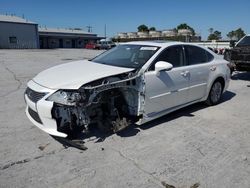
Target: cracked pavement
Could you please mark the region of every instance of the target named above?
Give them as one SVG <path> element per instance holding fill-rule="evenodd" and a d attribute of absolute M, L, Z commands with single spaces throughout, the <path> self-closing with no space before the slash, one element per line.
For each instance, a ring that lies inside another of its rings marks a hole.
<path fill-rule="evenodd" d="M 202 187 L 210 188 L 223 187 L 233 187 L 250 188 L 250 118 L 249 114 L 250 108 L 250 87 L 250 73 L 238 73 L 233 75 L 228 91 L 224 94 L 222 103 L 216 106 L 208 107 L 202 104 L 196 104 L 163 117 L 150 123 L 140 126 L 132 126 L 118 134 L 111 135 L 104 139 L 100 139 L 93 136 L 85 139 L 85 144 L 88 148 L 85 152 L 72 147 L 65 147 L 59 142 L 30 123 L 24 114 L 25 106 L 23 95 L 27 81 L 46 68 L 59 64 L 79 59 L 90 58 L 103 51 L 76 49 L 55 49 L 53 50 L 0 50 L 0 153 L 0 187 L 39 187 L 58 187 L 62 188 L 71 187 L 109 187 L 138 187 L 145 188 L 166 187 L 172 185 L 177 188 Z"/>

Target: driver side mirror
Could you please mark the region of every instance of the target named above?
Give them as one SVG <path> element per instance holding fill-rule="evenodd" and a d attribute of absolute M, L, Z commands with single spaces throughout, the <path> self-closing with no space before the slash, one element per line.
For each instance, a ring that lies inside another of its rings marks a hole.
<path fill-rule="evenodd" d="M 173 67 L 174 66 L 170 63 L 163 61 L 158 61 L 155 65 L 155 70 L 157 74 L 161 71 L 168 71 L 172 69 Z"/>

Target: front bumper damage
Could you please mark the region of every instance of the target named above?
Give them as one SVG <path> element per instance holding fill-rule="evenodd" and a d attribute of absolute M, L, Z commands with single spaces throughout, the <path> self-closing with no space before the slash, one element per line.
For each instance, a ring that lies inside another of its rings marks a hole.
<path fill-rule="evenodd" d="M 35 126 L 51 135 L 62 137 L 67 137 L 67 134 L 57 131 L 57 125 L 56 120 L 52 118 L 51 109 L 52 111 L 53 106 L 53 102 L 44 100 L 50 95 L 56 91 L 41 86 L 31 80 L 28 84 L 28 88 L 32 88 L 32 90 L 37 92 L 40 93 L 45 93 L 47 94 L 36 102 L 32 101 L 31 96 L 30 98 L 26 92 L 24 96 L 27 105 L 26 110 L 26 114 L 29 119 Z"/>
<path fill-rule="evenodd" d="M 37 101 L 31 100 L 32 98 L 29 93 L 25 93 L 25 100 L 27 104 L 26 113 L 32 123 L 42 130 L 52 135 L 60 137 L 74 137 L 82 131 L 88 132 L 91 125 L 95 125 L 103 131 L 109 131 L 116 132 L 122 130 L 130 124 L 137 122 L 138 120 L 142 118 L 144 103 L 144 84 L 142 77 L 126 77 L 122 79 L 117 77 L 113 77 L 95 81 L 84 86 L 78 90 L 85 95 L 85 100 L 80 102 L 73 106 L 58 104 L 54 102 L 46 100 L 49 96 L 57 91 L 43 87 L 33 81 L 28 82 L 28 88 L 38 93 L 47 93 Z"/>

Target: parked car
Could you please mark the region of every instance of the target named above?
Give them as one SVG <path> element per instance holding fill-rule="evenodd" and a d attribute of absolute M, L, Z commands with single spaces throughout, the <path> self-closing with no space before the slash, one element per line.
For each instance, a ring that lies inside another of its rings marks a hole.
<path fill-rule="evenodd" d="M 235 44 L 235 43 L 233 40 L 230 44 L 232 48 L 231 49 L 227 49 L 224 54 L 224 59 L 225 59 L 231 63 L 231 71 L 235 70 L 242 71 L 250 71 L 250 35 L 246 35 Z"/>
<path fill-rule="evenodd" d="M 85 45 L 85 48 L 88 49 L 96 49 L 96 44 L 92 42 L 93 43 L 89 43 Z"/>
<path fill-rule="evenodd" d="M 209 105 L 213 105 L 218 104 L 224 91 L 228 88 L 230 77 L 230 71 L 225 60 L 206 48 L 187 43 L 171 42 L 130 42 L 118 46 L 107 51 L 91 60 L 82 60 L 64 64 L 53 67 L 42 72 L 28 82 L 28 86 L 25 93 L 25 100 L 27 104 L 26 113 L 31 122 L 44 131 L 52 135 L 62 137 L 73 136 L 82 131 L 87 131 L 94 124 L 103 130 L 110 130 L 116 132 L 134 123 L 141 124 L 152 120 L 181 108 L 204 100 Z"/>
<path fill-rule="evenodd" d="M 102 41 L 97 41 L 96 46 L 95 44 L 95 49 L 107 49 L 105 50 L 110 49 L 116 46 L 114 42 L 110 41 L 104 41 L 106 40 Z"/>

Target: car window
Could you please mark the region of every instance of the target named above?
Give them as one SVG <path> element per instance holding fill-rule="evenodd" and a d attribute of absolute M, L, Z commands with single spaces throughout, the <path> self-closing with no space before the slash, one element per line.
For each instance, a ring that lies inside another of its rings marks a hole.
<path fill-rule="evenodd" d="M 238 47 L 243 46 L 250 46 L 250 36 L 246 36 L 241 40 L 240 41 L 237 45 Z"/>
<path fill-rule="evenodd" d="M 159 47 L 154 46 L 140 45 L 132 45 L 128 44 L 130 45 L 121 45 L 117 46 L 110 50 L 109 50 L 93 59 L 92 60 L 93 62 L 115 66 L 140 69 L 154 54 L 155 54 L 159 48 Z"/>
<path fill-rule="evenodd" d="M 193 65 L 203 63 L 209 62 L 210 61 L 214 58 L 212 54 L 211 54 L 207 51 L 201 48 L 196 46 L 192 46 L 186 45 L 185 47 L 185 51 L 187 63 L 189 65 Z"/>
<path fill-rule="evenodd" d="M 172 67 L 177 67 L 184 66 L 184 59 L 183 50 L 182 46 L 171 46 L 173 47 L 169 47 L 162 52 L 156 59 L 150 67 L 149 70 L 155 70 L 155 63 L 157 63 L 159 61 L 163 61 L 171 63 L 174 66 Z"/>
<path fill-rule="evenodd" d="M 209 62 L 213 60 L 214 58 L 214 57 L 211 53 L 207 52 L 206 51 L 207 55 L 207 62 Z"/>

